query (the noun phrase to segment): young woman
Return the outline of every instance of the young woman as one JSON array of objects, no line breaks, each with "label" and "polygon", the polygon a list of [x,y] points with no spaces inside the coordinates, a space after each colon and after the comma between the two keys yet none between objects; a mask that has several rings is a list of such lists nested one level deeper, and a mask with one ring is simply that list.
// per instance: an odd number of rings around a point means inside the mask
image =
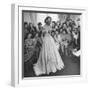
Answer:
[{"label": "young woman", "polygon": [[41,50],[37,63],[36,64],[35,63],[33,67],[36,75],[39,76],[37,75],[48,74],[51,72],[55,73],[57,70],[61,70],[64,66],[64,64],[60,55],[57,48],[54,40],[50,34],[50,33],[52,29],[50,25],[51,23],[51,17],[47,16],[49,17],[46,17],[45,22],[45,24],[43,28],[44,28],[43,31],[43,35],[44,33],[43,38],[43,42]]}]

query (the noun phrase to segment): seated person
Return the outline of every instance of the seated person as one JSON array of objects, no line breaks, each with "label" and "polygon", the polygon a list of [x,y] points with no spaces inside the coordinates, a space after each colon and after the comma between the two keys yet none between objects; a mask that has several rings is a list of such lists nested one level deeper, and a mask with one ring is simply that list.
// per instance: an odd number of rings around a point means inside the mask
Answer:
[{"label": "seated person", "polygon": [[25,41],[24,45],[25,45],[24,49],[26,53],[24,55],[25,60],[24,58],[25,62],[29,60],[30,60],[31,56],[32,57],[35,50],[36,40],[31,38],[32,35],[30,34],[28,34],[28,36],[26,40]]},{"label": "seated person", "polygon": [[52,31],[56,31],[56,22],[54,21],[52,21]]},{"label": "seated person", "polygon": [[55,33],[55,31],[51,31],[51,35],[54,39]]},{"label": "seated person", "polygon": [[54,36],[54,37],[56,44],[58,51],[61,43],[61,37],[59,33],[58,32],[57,30]]},{"label": "seated person", "polygon": [[34,38],[37,32],[37,30],[35,26],[31,23],[29,23],[29,28],[28,26],[29,33],[33,34],[32,35],[31,38]]},{"label": "seated person", "polygon": [[29,32],[28,29],[28,23],[26,22],[24,22],[24,41],[26,39]]},{"label": "seated person", "polygon": [[36,25],[38,25],[38,31],[42,31],[42,27],[43,29],[42,24],[41,22],[40,22]]},{"label": "seated person", "polygon": [[76,46],[77,45],[77,41],[79,36],[79,32],[78,34],[77,29],[74,29],[72,32],[73,38],[75,42]]},{"label": "seated person", "polygon": [[61,37],[61,47],[62,53],[66,53],[64,54],[68,55],[68,46],[72,39],[71,35],[66,33],[64,30],[60,35]]},{"label": "seated person", "polygon": [[34,47],[35,43],[35,39],[30,38],[32,37],[32,34],[28,34],[28,36],[26,40],[25,41],[26,48],[29,48]]}]

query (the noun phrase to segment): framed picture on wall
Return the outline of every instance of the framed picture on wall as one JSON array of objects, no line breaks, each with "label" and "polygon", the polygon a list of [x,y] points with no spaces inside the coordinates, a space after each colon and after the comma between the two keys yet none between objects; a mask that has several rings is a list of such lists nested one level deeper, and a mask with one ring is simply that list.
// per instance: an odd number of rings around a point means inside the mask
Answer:
[{"label": "framed picture on wall", "polygon": [[[86,62],[82,57],[83,50],[82,47],[83,30],[85,30],[86,25],[85,27],[86,18],[85,20],[86,14],[86,9],[82,8],[66,8],[62,7],[58,8],[42,7],[31,6],[27,5],[17,4],[13,4],[11,8],[12,18],[12,24],[11,22],[12,28],[12,43],[12,55],[11,76],[11,82],[13,86],[28,85],[32,85],[39,84],[39,85],[47,83],[51,83],[54,78],[55,82],[54,83],[58,80],[60,80],[60,83],[65,82],[72,82],[81,81],[86,79]],[[43,80],[47,81],[45,82],[41,81]]]}]

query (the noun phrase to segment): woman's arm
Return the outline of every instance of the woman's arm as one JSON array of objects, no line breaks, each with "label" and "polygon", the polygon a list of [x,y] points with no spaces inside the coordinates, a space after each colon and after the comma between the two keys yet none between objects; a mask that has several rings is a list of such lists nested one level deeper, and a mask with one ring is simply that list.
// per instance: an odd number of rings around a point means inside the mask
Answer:
[{"label": "woman's arm", "polygon": [[48,32],[51,36],[51,30],[50,30]]},{"label": "woman's arm", "polygon": [[46,29],[43,27],[42,31],[42,35],[40,36],[44,37],[46,33]]}]

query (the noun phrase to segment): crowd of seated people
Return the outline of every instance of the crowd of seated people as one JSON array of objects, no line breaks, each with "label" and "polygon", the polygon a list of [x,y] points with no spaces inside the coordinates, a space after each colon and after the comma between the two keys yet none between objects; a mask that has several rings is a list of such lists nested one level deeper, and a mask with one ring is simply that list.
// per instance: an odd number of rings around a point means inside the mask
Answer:
[{"label": "crowd of seated people", "polygon": [[33,58],[35,60],[38,58],[40,50],[42,43],[41,34],[40,27],[41,23],[38,23],[38,28],[37,28],[31,23],[28,24],[26,21],[24,24],[24,58],[25,62]]},{"label": "crowd of seated people", "polygon": [[[69,18],[66,18],[66,19],[63,23],[59,21],[55,22],[57,21],[52,21],[51,27],[52,26],[51,36],[54,38],[57,48],[62,55],[71,56],[73,51],[77,51],[80,50],[80,25],[76,25],[76,22],[73,20]],[[25,54],[24,58],[25,62],[31,59],[31,58],[38,59],[40,50],[41,50],[42,44],[42,33],[43,27],[41,22],[38,23],[36,28],[36,26],[35,26],[31,23],[24,22],[24,56]]]}]

